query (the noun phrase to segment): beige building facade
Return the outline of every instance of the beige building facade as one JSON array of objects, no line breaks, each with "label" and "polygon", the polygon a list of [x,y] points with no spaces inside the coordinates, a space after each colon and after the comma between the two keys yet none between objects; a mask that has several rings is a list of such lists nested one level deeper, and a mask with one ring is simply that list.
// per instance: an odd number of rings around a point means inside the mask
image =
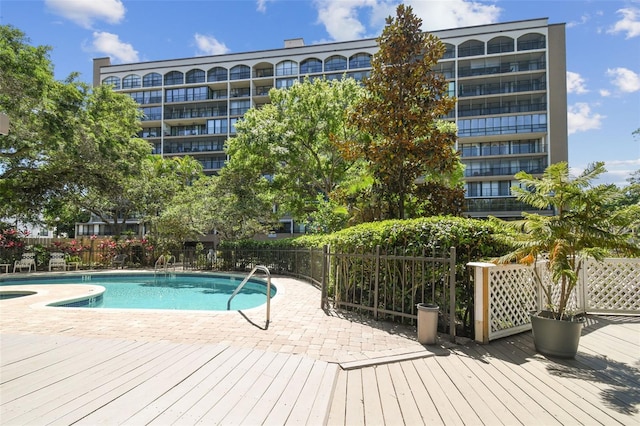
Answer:
[{"label": "beige building facade", "polygon": [[[529,208],[518,203],[510,194],[510,187],[517,184],[512,175],[522,170],[539,175],[548,165],[568,159],[565,24],[548,24],[548,19],[528,20],[437,31],[433,32],[447,47],[446,53],[435,68],[450,80],[450,94],[457,97],[456,107],[448,117],[458,124],[458,147],[465,165],[466,211],[470,217],[517,217]],[[375,38],[306,46],[302,39],[291,39],[280,49],[114,65],[109,58],[94,58],[93,85],[110,84],[117,90],[128,94],[139,103],[144,115],[141,137],[150,142],[154,153],[167,157],[189,155],[200,161],[208,174],[214,174],[223,167],[226,159],[224,148],[225,140],[235,134],[235,124],[249,108],[258,107],[269,102],[268,92],[272,88],[286,88],[305,77],[334,79],[346,76],[361,80],[370,74],[370,57],[379,49]]]}]

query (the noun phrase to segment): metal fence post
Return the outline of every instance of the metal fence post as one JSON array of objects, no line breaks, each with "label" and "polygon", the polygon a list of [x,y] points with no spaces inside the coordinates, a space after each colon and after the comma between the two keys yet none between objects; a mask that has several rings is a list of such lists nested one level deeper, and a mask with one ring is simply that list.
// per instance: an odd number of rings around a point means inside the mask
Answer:
[{"label": "metal fence post", "polygon": [[380,247],[378,244],[376,247],[375,265],[374,292],[374,304],[373,311],[374,319],[378,321],[378,308],[379,302],[378,304],[379,292],[379,280],[380,258]]},{"label": "metal fence post", "polygon": [[450,270],[449,285],[450,298],[449,302],[450,318],[450,337],[452,342],[455,342],[456,332],[456,264],[456,248],[451,246],[449,254],[449,266]]},{"label": "metal fence post", "polygon": [[327,284],[328,286],[327,279],[327,265],[329,256],[328,255],[328,246],[324,245],[323,247],[321,265],[322,265],[321,276],[321,309],[327,309],[328,307]]}]

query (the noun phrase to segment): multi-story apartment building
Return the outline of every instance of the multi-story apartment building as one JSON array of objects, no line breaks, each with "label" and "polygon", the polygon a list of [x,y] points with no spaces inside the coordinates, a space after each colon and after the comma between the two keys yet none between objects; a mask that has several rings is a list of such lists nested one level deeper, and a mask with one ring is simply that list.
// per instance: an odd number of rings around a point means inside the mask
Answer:
[{"label": "multi-story apartment building", "polygon": [[[444,30],[432,32],[446,44],[446,53],[435,68],[450,80],[450,94],[457,96],[457,105],[448,118],[457,122],[459,135],[458,147],[465,165],[466,209],[470,217],[485,217],[490,214],[501,217],[518,217],[530,207],[518,203],[510,194],[510,187],[516,184],[513,175],[522,170],[538,175],[551,163],[567,160],[567,118],[565,24],[548,24],[547,18]],[[207,174],[215,173],[223,167],[226,157],[223,147],[226,139],[235,133],[234,125],[250,107],[259,107],[269,102],[268,92],[272,87],[285,88],[306,77],[341,78],[345,75],[361,80],[370,73],[370,58],[378,49],[376,38],[305,46],[302,39],[285,40],[284,48],[251,52],[115,65],[111,65],[110,58],[95,58],[93,85],[110,84],[117,90],[128,94],[139,103],[144,115],[141,137],[149,141],[155,153],[165,156],[191,155],[202,163]]]}]

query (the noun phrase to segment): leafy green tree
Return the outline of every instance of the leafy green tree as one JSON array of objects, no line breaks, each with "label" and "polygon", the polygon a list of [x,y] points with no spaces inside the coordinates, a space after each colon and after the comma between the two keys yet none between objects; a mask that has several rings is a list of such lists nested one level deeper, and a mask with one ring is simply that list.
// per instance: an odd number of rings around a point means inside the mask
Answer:
[{"label": "leafy green tree", "polygon": [[[262,176],[269,176],[269,190],[275,194],[280,212],[293,215],[297,219],[305,219],[315,208],[318,195],[327,201],[330,195],[349,173],[354,161],[348,161],[338,152],[336,145],[339,141],[358,139],[358,133],[347,121],[347,111],[354,102],[362,96],[362,87],[354,79],[332,80],[316,79],[312,81],[307,79],[286,89],[269,91],[271,103],[257,109],[250,109],[236,125],[237,136],[229,141],[227,149],[230,159],[225,168],[231,167],[238,172],[242,169],[251,176],[251,182],[259,182]],[[221,177],[224,181],[229,175],[222,170]],[[236,183],[244,185],[240,180]]]},{"label": "leafy green tree", "polygon": [[369,134],[370,139],[350,140],[341,147],[347,158],[364,158],[369,163],[375,182],[373,189],[386,204],[381,210],[387,218],[405,218],[407,200],[418,195],[416,181],[421,177],[437,174],[451,174],[456,168],[460,158],[453,149],[456,139],[455,127],[441,122],[440,118],[446,116],[455,104],[455,99],[448,95],[448,82],[443,75],[433,72],[433,67],[445,52],[444,44],[434,35],[422,32],[421,27],[422,21],[413,14],[411,6],[398,5],[396,18],[387,17],[387,24],[378,40],[380,50],[373,56],[371,76],[365,80],[366,96],[355,106],[352,119],[358,129]]},{"label": "leafy green tree", "polygon": [[61,179],[65,172],[52,165],[64,151],[66,142],[73,138],[77,112],[82,106],[84,87],[74,81],[73,74],[65,83],[54,80],[53,68],[49,58],[50,48],[45,46],[30,47],[28,38],[19,30],[10,26],[0,26],[0,111],[8,116],[10,127],[8,135],[0,135],[0,215],[25,220],[37,219],[44,199],[52,186],[63,186]]},{"label": "leafy green tree", "polygon": [[220,172],[226,177],[212,176],[199,179],[178,192],[167,208],[154,220],[154,234],[161,243],[165,245],[170,241],[186,242],[195,240],[208,232],[216,230],[221,239],[231,241],[253,237],[257,234],[264,234],[278,222],[273,212],[273,204],[266,186],[268,182],[264,179],[260,181],[250,181],[251,177],[242,173],[245,169],[236,170],[226,167]]},{"label": "leafy green tree", "polygon": [[0,112],[5,112],[11,121],[8,135],[0,136],[0,213],[4,216],[37,222],[45,210],[49,217],[65,217],[60,210],[61,201],[97,215],[119,232],[125,220],[135,209],[127,192],[127,182],[140,176],[142,160],[150,153],[150,146],[143,140],[134,137],[140,129],[140,113],[137,104],[127,95],[113,92],[109,87],[101,86],[92,89],[76,80],[74,73],[65,81],[55,81],[48,54],[50,47],[33,47],[22,32],[9,26],[0,26]]},{"label": "leafy green tree", "polygon": [[86,98],[84,106],[78,113],[82,121],[77,123],[74,138],[66,143],[65,151],[54,165],[67,174],[64,187],[57,196],[66,200],[95,215],[111,226],[115,236],[122,234],[126,220],[140,215],[140,206],[135,201],[139,196],[133,183],[141,178],[144,160],[151,154],[151,147],[145,140],[134,137],[140,129],[140,114],[137,104],[127,95],[114,92],[107,86],[98,86],[91,91]]}]

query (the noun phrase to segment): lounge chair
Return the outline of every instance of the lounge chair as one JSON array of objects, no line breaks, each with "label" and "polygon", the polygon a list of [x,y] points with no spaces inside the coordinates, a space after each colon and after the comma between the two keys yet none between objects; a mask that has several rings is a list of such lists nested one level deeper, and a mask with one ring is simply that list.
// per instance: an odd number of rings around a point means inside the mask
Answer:
[{"label": "lounge chair", "polygon": [[125,259],[126,261],[127,255],[125,254],[119,254],[115,256],[114,257],[111,262],[111,266],[116,268],[119,266],[123,269],[124,269]]},{"label": "lounge chair", "polygon": [[61,252],[53,252],[55,253],[51,253],[49,263],[49,271],[52,271],[52,269],[57,268],[61,268],[62,270],[66,270],[67,268],[67,264],[65,258],[65,254]]},{"label": "lounge chair", "polygon": [[30,273],[32,266],[35,272],[36,268],[35,257],[35,253],[23,253],[22,259],[15,261],[13,271],[14,273],[19,269],[21,273],[23,269],[27,268]]}]

